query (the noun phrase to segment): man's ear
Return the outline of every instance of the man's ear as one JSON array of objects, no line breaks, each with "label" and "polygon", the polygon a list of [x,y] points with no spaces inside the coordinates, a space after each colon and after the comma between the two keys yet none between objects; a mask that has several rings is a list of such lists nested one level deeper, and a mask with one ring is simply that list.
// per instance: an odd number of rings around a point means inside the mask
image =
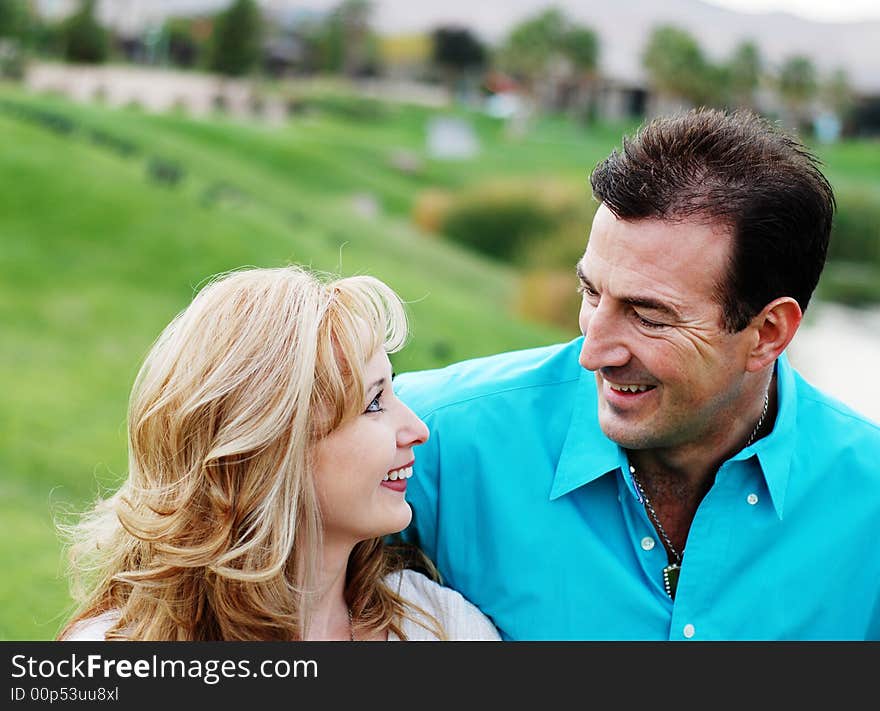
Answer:
[{"label": "man's ear", "polygon": [[760,371],[775,361],[791,342],[801,322],[803,315],[799,304],[792,297],[780,297],[766,305],[759,314],[755,316],[749,327],[754,330],[755,336],[754,344],[748,355],[747,370],[751,372]]}]

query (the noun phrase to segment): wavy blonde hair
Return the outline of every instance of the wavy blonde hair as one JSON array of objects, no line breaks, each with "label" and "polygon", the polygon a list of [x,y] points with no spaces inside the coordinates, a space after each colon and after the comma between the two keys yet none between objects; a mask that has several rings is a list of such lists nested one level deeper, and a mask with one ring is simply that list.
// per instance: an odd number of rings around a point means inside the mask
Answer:
[{"label": "wavy blonde hair", "polygon": [[[322,531],[311,461],[315,442],[363,411],[365,363],[380,346],[394,353],[407,339],[407,320],[401,299],[383,282],[365,275],[338,279],[292,266],[235,271],[215,277],[161,333],[138,373],[131,394],[128,417],[129,473],[119,490],[62,531],[68,545],[72,592],[79,607],[57,637],[63,638],[78,622],[112,610],[120,615],[107,638],[145,640],[300,640],[307,628],[318,585]],[[390,630],[403,639],[402,620],[406,616],[444,638],[438,620],[400,598],[383,580],[403,560],[379,538],[358,543],[350,557],[344,597],[357,621],[356,633]]]}]

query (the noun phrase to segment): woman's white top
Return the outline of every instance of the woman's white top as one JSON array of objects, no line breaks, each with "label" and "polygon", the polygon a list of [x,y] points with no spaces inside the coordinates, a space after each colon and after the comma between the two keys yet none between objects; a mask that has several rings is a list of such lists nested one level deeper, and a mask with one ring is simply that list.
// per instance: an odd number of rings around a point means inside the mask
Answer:
[{"label": "woman's white top", "polygon": [[[400,597],[432,614],[440,622],[449,641],[500,641],[500,636],[494,625],[481,611],[458,592],[450,588],[439,585],[421,573],[411,570],[404,570],[393,574],[386,579],[389,585],[396,588]],[[436,641],[436,637],[426,629],[405,617],[402,624],[402,629],[409,641]],[[396,636],[389,632],[389,641],[399,641]]]},{"label": "woman's white top", "polygon": [[[390,574],[385,580],[403,599],[433,615],[441,625],[449,641],[500,641],[500,635],[490,620],[474,605],[453,589],[438,584],[419,572],[408,569]],[[65,637],[65,641],[104,641],[106,632],[116,623],[119,614],[115,611],[110,611],[98,616],[82,621]],[[437,637],[429,630],[408,618],[402,620],[402,629],[409,641],[437,641]],[[389,632],[388,641],[400,641],[397,636]],[[424,619],[416,610],[410,610],[410,614],[420,619]]]}]

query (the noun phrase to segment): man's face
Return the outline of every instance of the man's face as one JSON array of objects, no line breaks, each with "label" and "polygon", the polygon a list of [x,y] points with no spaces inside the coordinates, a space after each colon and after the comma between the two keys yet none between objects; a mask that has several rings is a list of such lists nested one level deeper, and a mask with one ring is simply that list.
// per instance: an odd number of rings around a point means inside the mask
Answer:
[{"label": "man's face", "polygon": [[712,446],[713,441],[721,442],[742,402],[746,357],[753,344],[749,329],[733,335],[724,330],[717,292],[733,242],[729,228],[692,221],[674,222],[649,219],[626,221],[618,219],[602,204],[595,215],[587,249],[578,266],[583,296],[578,325],[585,337],[580,358],[581,366],[596,373],[600,424],[606,436],[628,449],[650,449],[689,446]]}]

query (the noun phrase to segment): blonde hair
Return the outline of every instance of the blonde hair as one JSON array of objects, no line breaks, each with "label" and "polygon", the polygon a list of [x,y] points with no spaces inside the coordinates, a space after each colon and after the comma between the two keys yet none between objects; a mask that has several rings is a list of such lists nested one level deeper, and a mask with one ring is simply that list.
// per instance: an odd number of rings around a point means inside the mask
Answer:
[{"label": "blonde hair", "polygon": [[[120,616],[107,638],[153,640],[302,640],[318,584],[321,543],[321,519],[312,473],[312,447],[321,438],[362,411],[364,364],[380,346],[393,353],[407,340],[407,317],[399,297],[384,283],[367,275],[336,279],[292,266],[268,269],[249,269],[223,274],[211,281],[157,338],[138,374],[131,393],[128,420],[129,477],[114,495],[100,502],[73,526],[61,528],[68,542],[73,596],[80,606],[59,635],[61,639],[77,622],[113,610]],[[383,580],[400,562],[380,538],[358,543],[350,558],[345,596],[361,631],[389,630],[403,638],[402,617],[424,624]],[[437,621],[429,616],[434,633],[444,636]]]}]

